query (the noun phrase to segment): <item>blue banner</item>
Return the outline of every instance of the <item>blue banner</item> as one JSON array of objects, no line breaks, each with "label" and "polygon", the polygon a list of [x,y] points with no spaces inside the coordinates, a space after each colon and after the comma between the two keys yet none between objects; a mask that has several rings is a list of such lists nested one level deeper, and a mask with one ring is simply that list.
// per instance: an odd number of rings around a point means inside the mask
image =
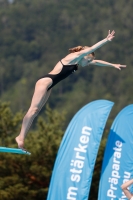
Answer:
[{"label": "blue banner", "polygon": [[106,122],[112,107],[114,103],[106,100],[98,100],[90,103],[85,106],[80,110],[76,114],[71,121],[65,133],[60,146],[53,171],[48,194],[47,200],[87,200],[89,193],[93,170],[102,135]]},{"label": "blue banner", "polygon": [[115,199],[121,200],[126,199],[126,198],[120,187],[124,182],[132,178],[133,178],[133,104],[126,107],[118,114],[113,123],[110,130],[105,150],[103,162],[100,182],[99,189],[98,200],[104,200],[102,199],[111,200],[117,200]]}]

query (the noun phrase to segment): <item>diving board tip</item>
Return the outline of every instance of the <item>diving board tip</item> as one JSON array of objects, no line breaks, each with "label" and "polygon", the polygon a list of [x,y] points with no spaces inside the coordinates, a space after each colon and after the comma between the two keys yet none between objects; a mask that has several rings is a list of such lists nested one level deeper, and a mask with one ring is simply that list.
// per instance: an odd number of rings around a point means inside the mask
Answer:
[{"label": "diving board tip", "polygon": [[17,148],[10,148],[4,147],[0,147],[0,152],[10,153],[23,154],[31,155],[31,153],[21,149]]}]

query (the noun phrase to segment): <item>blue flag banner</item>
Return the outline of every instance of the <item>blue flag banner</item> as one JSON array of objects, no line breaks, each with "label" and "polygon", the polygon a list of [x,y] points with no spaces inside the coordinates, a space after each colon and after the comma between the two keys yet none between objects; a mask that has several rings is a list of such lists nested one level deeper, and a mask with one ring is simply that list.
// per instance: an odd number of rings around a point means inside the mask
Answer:
[{"label": "blue flag banner", "polygon": [[102,135],[106,122],[112,107],[114,103],[106,100],[97,100],[88,104],[78,111],[71,121],[65,133],[60,146],[55,163],[51,179],[47,200],[87,200],[88,198],[89,192],[92,176],[94,166],[98,150]]},{"label": "blue flag banner", "polygon": [[125,196],[121,189],[121,185],[128,180],[132,178],[133,178],[133,104],[131,104],[120,111],[116,117],[111,127],[109,134],[108,139],[105,150],[103,162],[102,167],[99,189],[98,200],[104,200],[102,199],[111,200],[117,200],[115,199],[122,200],[127,198]]}]

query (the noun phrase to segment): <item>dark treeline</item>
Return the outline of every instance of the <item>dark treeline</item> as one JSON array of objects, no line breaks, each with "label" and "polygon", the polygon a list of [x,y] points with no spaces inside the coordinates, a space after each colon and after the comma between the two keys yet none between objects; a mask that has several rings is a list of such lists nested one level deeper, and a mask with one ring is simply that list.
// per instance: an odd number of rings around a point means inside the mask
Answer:
[{"label": "dark treeline", "polygon": [[[32,156],[18,155],[7,153],[0,153],[0,200],[9,200],[7,199],[14,200],[42,200],[46,199],[48,188],[53,167],[57,152],[63,133],[64,114],[62,112],[62,117],[56,110],[52,111],[48,106],[45,113],[46,117],[45,121],[40,116],[37,122],[37,131],[31,131],[28,136],[26,142],[26,147],[32,152]],[[19,132],[20,126],[20,122],[22,119],[22,112],[20,112],[13,114],[9,106],[9,104],[5,103],[0,103],[0,146],[15,147],[14,141],[15,133]]]},{"label": "dark treeline", "polygon": [[[74,114],[84,105],[94,100],[101,99],[106,99],[114,102],[115,104],[110,115],[101,145],[94,173],[93,181],[90,196],[92,200],[97,198],[99,175],[101,167],[102,157],[109,129],[112,122],[118,112],[125,106],[133,102],[132,96],[133,84],[133,60],[132,56],[133,44],[133,39],[132,35],[133,29],[132,23],[133,19],[132,10],[133,2],[128,0],[109,1],[77,0],[78,1],[70,0],[66,1],[56,0],[16,0],[12,1],[0,0],[0,96],[1,102],[10,102],[10,108],[14,114],[20,111],[24,112],[28,109],[34,89],[34,86],[37,79],[50,71],[58,61],[66,55],[70,47],[81,45],[86,45],[90,46],[106,37],[109,29],[116,31],[116,36],[113,41],[96,51],[96,59],[103,60],[114,63],[126,64],[127,68],[120,71],[113,68],[91,66],[80,69],[74,74],[54,87],[49,102],[50,109],[57,109],[61,117],[62,110],[68,113],[61,131],[64,131]],[[4,128],[0,129],[0,136],[3,142],[4,136],[9,141],[8,146],[14,140],[8,136],[16,137],[15,136],[19,130],[5,123]],[[42,190],[39,197],[35,194],[32,196],[44,199],[41,195],[47,192]],[[20,123],[23,115],[20,113],[16,123]],[[45,107],[40,114],[45,120],[46,116],[44,111]],[[62,136],[58,138],[57,150]],[[13,160],[14,156],[6,156]],[[18,184],[22,184],[21,180],[18,179]],[[39,129],[36,125],[35,132]],[[9,129],[9,134],[4,133]],[[2,109],[6,109],[2,103]],[[48,180],[45,187],[48,188]],[[19,199],[17,196],[11,199]],[[7,157],[1,156],[2,160]],[[49,178],[50,172],[46,173]],[[7,113],[3,111],[3,116]],[[9,175],[5,173],[5,178]],[[15,157],[17,163],[18,157]],[[51,166],[54,162],[52,159]],[[5,196],[3,199],[9,198]],[[37,188],[32,189],[37,191]],[[25,158],[24,163],[27,162]],[[22,200],[22,195],[20,199]]]},{"label": "dark treeline", "polygon": [[[68,112],[68,121],[80,107],[89,102],[96,99],[106,99],[116,102],[114,111],[118,112],[121,108],[127,104],[132,103],[131,90],[132,92],[132,76],[133,70],[132,65],[133,61],[132,56],[133,41],[132,36],[132,17],[131,13],[132,2],[125,3],[125,1],[102,1],[95,3],[92,1],[83,0],[73,1],[73,0],[64,2],[60,1],[33,0],[32,2],[28,0],[19,1],[15,0],[13,4],[1,4],[0,9],[0,93],[1,99],[10,101],[14,111],[23,110],[27,110],[34,90],[34,86],[37,79],[50,71],[58,61],[68,53],[68,48],[79,45],[92,45],[106,37],[108,30],[116,30],[116,36],[114,40],[100,49],[96,53],[96,59],[102,59],[109,62],[127,64],[127,69],[120,71],[106,67],[94,67],[82,68],[75,74],[57,85],[53,90],[53,92],[49,100],[50,106],[53,108],[58,107],[61,111],[64,107]],[[73,101],[75,105],[73,109]]]}]

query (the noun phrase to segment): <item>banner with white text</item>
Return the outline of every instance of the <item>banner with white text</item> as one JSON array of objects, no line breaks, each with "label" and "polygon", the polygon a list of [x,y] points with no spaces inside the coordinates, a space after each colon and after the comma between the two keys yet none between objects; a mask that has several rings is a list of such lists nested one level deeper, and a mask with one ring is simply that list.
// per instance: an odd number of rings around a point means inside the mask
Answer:
[{"label": "banner with white text", "polygon": [[54,199],[63,200],[87,200],[88,198],[93,171],[95,162],[99,147],[103,131],[108,117],[114,103],[106,100],[97,100],[88,104],[78,111],[71,121],[65,133],[60,146],[57,156],[50,184],[47,200],[56,200]]},{"label": "banner with white text", "polygon": [[[116,117],[111,127],[109,134],[108,139],[105,150],[103,162],[100,182],[99,189],[98,200],[117,200],[115,199],[121,200],[125,200],[126,198],[124,194],[121,189],[121,185],[126,181],[132,178],[133,178],[133,104],[131,104],[126,107],[120,111],[118,115]],[[132,190],[132,187],[129,189]]]}]

